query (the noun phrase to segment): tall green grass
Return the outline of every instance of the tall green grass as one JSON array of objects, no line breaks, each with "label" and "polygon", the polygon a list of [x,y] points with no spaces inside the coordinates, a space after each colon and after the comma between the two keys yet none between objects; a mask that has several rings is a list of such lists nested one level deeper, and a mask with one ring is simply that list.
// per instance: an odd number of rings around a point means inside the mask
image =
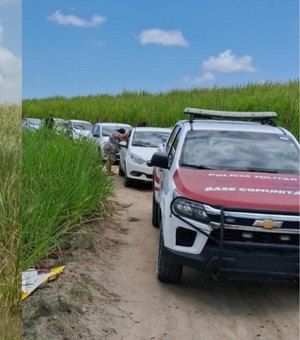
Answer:
[{"label": "tall green grass", "polygon": [[60,97],[27,100],[23,100],[23,112],[26,117],[33,117],[46,118],[49,114],[66,119],[86,119],[93,123],[104,121],[115,121],[127,123],[134,125],[141,121],[147,121],[149,125],[166,127],[171,126],[180,119],[184,119],[183,111],[184,107],[191,107],[235,111],[274,111],[278,113],[277,123],[289,129],[295,136],[299,136],[299,116],[298,112],[299,94],[299,80],[285,82],[287,83],[273,82],[262,84],[248,84],[244,86],[220,87],[209,89],[174,90],[166,93],[130,92],[124,92],[116,96],[106,95],[100,95],[68,98]]},{"label": "tall green grass", "polygon": [[46,128],[39,131],[24,131],[23,136],[22,189],[21,202],[23,255],[22,268],[27,269],[35,264],[56,248],[62,246],[71,236],[81,223],[93,214],[104,212],[104,204],[112,192],[112,184],[108,176],[103,172],[96,147],[88,142],[76,142],[69,140],[63,135],[54,133]]},{"label": "tall green grass", "polygon": [[21,128],[20,124],[21,110],[20,106],[0,106],[0,339],[21,339],[21,319],[20,300],[21,270],[20,261],[21,257],[20,230],[20,201],[21,179],[20,169],[21,167]]}]

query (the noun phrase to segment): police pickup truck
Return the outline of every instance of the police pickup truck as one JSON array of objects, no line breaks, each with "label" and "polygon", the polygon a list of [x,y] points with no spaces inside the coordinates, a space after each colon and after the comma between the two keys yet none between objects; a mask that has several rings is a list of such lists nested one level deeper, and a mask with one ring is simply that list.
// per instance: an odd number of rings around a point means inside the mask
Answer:
[{"label": "police pickup truck", "polygon": [[157,276],[160,281],[172,283],[181,281],[183,266],[188,266],[213,275],[237,278],[298,280],[299,268],[299,145],[294,136],[284,128],[275,125],[274,120],[278,114],[274,112],[231,112],[186,108],[184,112],[190,116],[175,125],[167,142],[160,150],[153,155],[151,162],[154,167],[153,182],[153,211],[152,222],[155,227],[160,226],[160,235],[157,264]]}]

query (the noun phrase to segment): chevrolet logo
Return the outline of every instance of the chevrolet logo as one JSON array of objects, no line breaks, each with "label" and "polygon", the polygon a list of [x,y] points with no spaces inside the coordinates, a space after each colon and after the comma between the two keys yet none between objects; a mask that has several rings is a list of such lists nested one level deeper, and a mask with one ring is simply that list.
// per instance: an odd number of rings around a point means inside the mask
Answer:
[{"label": "chevrolet logo", "polygon": [[266,220],[256,220],[253,224],[254,227],[260,227],[266,229],[280,228],[281,227],[283,223],[282,221],[278,221],[268,220],[264,219]]}]

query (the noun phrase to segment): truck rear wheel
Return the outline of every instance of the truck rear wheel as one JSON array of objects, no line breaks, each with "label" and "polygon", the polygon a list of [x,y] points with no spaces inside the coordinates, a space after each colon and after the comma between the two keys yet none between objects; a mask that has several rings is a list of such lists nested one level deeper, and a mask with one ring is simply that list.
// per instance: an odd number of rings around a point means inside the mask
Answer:
[{"label": "truck rear wheel", "polygon": [[162,228],[160,228],[160,232],[159,247],[158,251],[157,270],[157,276],[159,280],[160,281],[166,283],[177,283],[181,281],[182,271],[183,267],[174,263],[168,262],[166,258],[165,248],[163,238]]}]

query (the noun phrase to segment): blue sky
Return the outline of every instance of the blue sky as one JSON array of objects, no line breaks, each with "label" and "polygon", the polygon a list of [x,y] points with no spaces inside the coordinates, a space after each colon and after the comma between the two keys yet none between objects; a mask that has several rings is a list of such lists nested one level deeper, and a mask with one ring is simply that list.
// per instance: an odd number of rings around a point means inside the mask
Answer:
[{"label": "blue sky", "polygon": [[79,95],[102,94],[116,94],[125,90],[134,91],[164,92],[174,89],[186,89],[198,87],[227,86],[268,81],[287,81],[291,79],[298,79],[299,71],[298,0],[192,0],[182,1],[174,0],[152,1],[130,0],[126,1],[116,0],[23,0],[22,23],[23,51],[22,55],[23,69],[23,98],[39,98],[60,95],[70,97]]}]

